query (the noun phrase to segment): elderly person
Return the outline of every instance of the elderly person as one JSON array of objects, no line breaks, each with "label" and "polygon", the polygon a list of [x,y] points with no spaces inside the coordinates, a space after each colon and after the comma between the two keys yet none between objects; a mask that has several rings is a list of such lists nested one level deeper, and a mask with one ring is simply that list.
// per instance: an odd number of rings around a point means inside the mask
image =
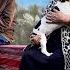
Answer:
[{"label": "elderly person", "polygon": [[39,35],[32,35],[31,34],[30,39],[34,45],[28,45],[24,51],[23,56],[21,61],[20,70],[65,70],[64,67],[65,63],[64,62],[64,56],[62,50],[61,34],[61,28],[62,30],[66,26],[68,26],[69,28],[70,24],[70,15],[66,15],[61,12],[54,9],[54,12],[50,12],[47,14],[45,15],[47,15],[47,19],[48,19],[53,22],[57,23],[58,21],[58,24],[62,24],[66,25],[64,26],[62,26],[62,27],[56,30],[51,33],[50,37],[47,38],[49,38],[46,47],[47,45],[48,52],[52,52],[53,54],[49,57],[41,53],[40,44],[39,45],[40,37]]},{"label": "elderly person", "polygon": [[13,34],[15,21],[14,19],[15,11],[15,0],[0,0],[0,44],[5,45],[6,44],[10,44],[13,40],[14,38]]}]

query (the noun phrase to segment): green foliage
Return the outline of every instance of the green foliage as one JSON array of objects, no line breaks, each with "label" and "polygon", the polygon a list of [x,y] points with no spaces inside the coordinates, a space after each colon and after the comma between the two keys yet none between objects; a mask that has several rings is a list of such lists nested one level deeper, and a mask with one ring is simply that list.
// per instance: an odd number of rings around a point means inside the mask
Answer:
[{"label": "green foliage", "polygon": [[30,6],[27,10],[25,8],[21,8],[17,6],[16,19],[16,25],[14,34],[15,36],[15,42],[14,40],[13,44],[29,44],[30,43],[29,36],[33,28],[33,25],[34,21],[30,19],[29,21],[26,17],[25,19],[23,15],[27,13],[35,20],[35,16],[40,14],[39,13],[39,11],[38,13],[39,7],[35,5],[34,6]]},{"label": "green foliage", "polygon": [[36,5],[32,6],[30,6],[29,9],[30,14],[35,18],[35,16],[39,14],[38,11],[38,6]]},{"label": "green foliage", "polygon": [[24,9],[19,9],[21,10],[17,11],[16,16],[16,18],[18,18],[22,19],[23,18],[23,14],[27,12],[29,12]]}]

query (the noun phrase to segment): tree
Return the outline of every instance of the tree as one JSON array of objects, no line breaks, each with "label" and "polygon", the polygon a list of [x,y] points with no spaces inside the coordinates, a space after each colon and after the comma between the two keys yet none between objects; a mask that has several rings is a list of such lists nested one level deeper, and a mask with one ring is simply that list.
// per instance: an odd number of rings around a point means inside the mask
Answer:
[{"label": "tree", "polygon": [[34,6],[30,6],[29,8],[29,12],[35,19],[35,16],[39,14],[38,10],[38,6],[36,5],[32,5]]}]

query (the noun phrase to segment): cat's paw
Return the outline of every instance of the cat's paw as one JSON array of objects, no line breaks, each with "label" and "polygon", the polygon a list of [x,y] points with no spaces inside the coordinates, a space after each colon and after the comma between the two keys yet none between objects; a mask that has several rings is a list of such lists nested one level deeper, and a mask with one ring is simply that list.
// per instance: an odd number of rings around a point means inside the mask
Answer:
[{"label": "cat's paw", "polygon": [[47,56],[50,56],[54,53],[50,53],[46,51],[40,51]]}]

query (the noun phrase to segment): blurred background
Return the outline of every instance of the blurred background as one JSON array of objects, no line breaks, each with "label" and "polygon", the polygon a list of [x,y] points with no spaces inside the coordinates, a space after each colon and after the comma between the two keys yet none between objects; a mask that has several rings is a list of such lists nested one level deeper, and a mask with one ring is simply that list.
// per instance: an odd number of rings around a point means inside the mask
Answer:
[{"label": "blurred background", "polygon": [[43,14],[44,9],[45,9],[48,4],[50,0],[16,0],[16,11],[17,9],[16,14],[16,25],[14,33],[15,37],[15,39],[13,43],[14,44],[22,44],[20,45],[24,44],[25,44],[25,45],[30,43],[29,36],[32,30],[33,26],[35,26],[38,21],[39,21]]}]

